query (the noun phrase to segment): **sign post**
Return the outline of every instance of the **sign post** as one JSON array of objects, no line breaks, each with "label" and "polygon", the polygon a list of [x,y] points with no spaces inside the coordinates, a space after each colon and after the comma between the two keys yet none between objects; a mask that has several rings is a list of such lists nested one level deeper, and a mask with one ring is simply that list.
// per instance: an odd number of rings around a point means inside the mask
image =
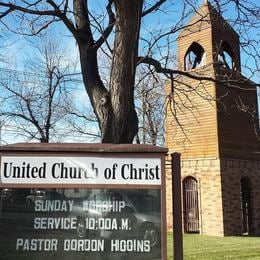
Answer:
[{"label": "sign post", "polygon": [[174,233],[173,238],[174,258],[176,260],[183,260],[183,238],[182,223],[182,219],[181,186],[181,179],[180,154],[178,153],[175,153],[171,154],[172,176],[172,180],[173,202],[173,221]]},{"label": "sign post", "polygon": [[149,259],[166,260],[166,224],[164,158],[168,149],[145,145],[78,144],[18,144],[1,147],[0,154],[1,158],[0,173],[1,202],[0,223],[0,253],[3,259],[22,260],[63,259]]}]

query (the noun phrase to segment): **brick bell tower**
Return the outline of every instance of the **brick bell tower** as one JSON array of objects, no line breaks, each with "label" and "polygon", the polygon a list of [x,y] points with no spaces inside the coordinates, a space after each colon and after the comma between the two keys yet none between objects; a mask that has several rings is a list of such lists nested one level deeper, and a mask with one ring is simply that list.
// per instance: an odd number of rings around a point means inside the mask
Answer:
[{"label": "brick bell tower", "polygon": [[[241,74],[239,36],[210,3],[206,0],[178,37],[178,65],[180,70],[190,74],[191,76],[183,75],[176,77],[173,84],[166,83],[166,95],[173,97],[174,102],[166,107],[166,144],[171,152],[181,152],[182,162],[183,221],[185,232],[221,236],[226,235],[259,234],[260,230],[260,143],[257,137],[259,130],[258,123],[253,118],[258,112],[256,89],[255,84]],[[170,172],[167,179],[170,188]],[[171,217],[171,212],[168,212],[169,222]]]}]

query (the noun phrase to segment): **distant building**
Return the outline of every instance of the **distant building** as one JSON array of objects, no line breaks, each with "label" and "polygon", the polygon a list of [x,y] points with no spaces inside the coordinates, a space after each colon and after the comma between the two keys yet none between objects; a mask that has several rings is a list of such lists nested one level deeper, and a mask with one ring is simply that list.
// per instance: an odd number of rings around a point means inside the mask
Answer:
[{"label": "distant building", "polygon": [[[188,233],[198,233],[208,235],[223,235],[260,234],[260,143],[255,132],[259,132],[258,123],[253,116],[257,114],[257,96],[255,84],[241,75],[239,36],[211,5],[206,1],[201,7],[178,37],[178,65],[180,70],[191,73],[194,77],[180,76],[176,79],[172,87],[170,82],[166,87],[166,95],[171,94],[175,100],[172,105],[167,107],[166,126],[166,144],[171,152],[180,152],[182,160],[182,183],[184,231]],[[168,197],[170,198],[171,177],[169,172],[167,176],[168,188]],[[213,81],[194,79],[197,77],[211,77]],[[168,213],[169,227],[172,213],[170,209]],[[178,126],[173,115],[178,117]],[[171,203],[168,198],[169,209],[171,208]]]}]

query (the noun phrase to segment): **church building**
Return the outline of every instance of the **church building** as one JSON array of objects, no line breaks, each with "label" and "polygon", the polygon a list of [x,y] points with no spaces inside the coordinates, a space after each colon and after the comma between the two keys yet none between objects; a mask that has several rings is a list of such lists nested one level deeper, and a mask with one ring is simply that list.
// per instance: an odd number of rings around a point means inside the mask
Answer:
[{"label": "church building", "polygon": [[[256,116],[258,111],[256,85],[241,74],[240,43],[239,36],[229,24],[207,0],[201,7],[194,15],[188,24],[180,33],[178,37],[178,69],[184,72],[166,85],[166,95],[173,100],[166,108],[166,145],[169,149],[169,153],[177,152],[181,153],[182,189],[182,206],[184,232],[218,236],[251,234],[260,236],[260,158],[259,123]],[[171,209],[171,173],[170,170],[167,174],[168,209]],[[168,210],[168,227],[171,228],[172,211]]]}]

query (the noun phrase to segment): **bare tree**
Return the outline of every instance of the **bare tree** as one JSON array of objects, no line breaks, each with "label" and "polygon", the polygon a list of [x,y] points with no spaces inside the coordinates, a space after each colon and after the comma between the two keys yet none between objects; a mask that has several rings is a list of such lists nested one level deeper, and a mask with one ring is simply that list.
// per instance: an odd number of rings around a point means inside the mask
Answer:
[{"label": "bare tree", "polygon": [[139,129],[136,138],[137,143],[149,143],[155,145],[164,145],[164,99],[165,101],[164,81],[160,76],[153,72],[152,74],[145,67],[137,71],[137,78],[140,80],[136,83],[135,90],[135,98],[136,110],[138,115],[139,123]]},{"label": "bare tree", "polygon": [[[174,75],[183,75],[199,80],[216,80],[209,76],[193,75],[186,71],[181,71],[170,66],[167,50],[176,42],[177,33],[184,27],[189,15],[197,9],[197,1],[189,0],[178,1],[168,0],[154,0],[150,1],[134,0],[112,0],[88,1],[84,0],[62,1],[49,0],[45,1],[0,1],[0,18],[1,24],[10,30],[26,35],[33,35],[38,34],[48,27],[61,21],[74,37],[78,47],[84,84],[99,123],[103,142],[122,143],[131,143],[138,130],[138,121],[134,103],[134,93],[136,66],[143,63],[155,68],[156,72],[163,73],[172,80]],[[236,25],[242,30],[252,27],[259,28],[259,5],[252,0],[214,1],[215,6],[219,13],[228,8],[233,8]],[[105,45],[108,51],[107,55],[112,56],[109,85],[105,86],[100,75],[98,60],[98,51],[103,51]],[[168,19],[172,19],[172,25],[155,26],[152,34],[147,34],[150,18],[154,15],[161,18],[168,15]],[[244,51],[252,50],[251,54],[258,65],[259,52],[254,43],[247,38],[243,45]],[[13,27],[16,21],[21,26],[19,30]],[[177,16],[176,9],[183,10]],[[250,35],[242,34],[246,37]]]},{"label": "bare tree", "polygon": [[[69,60],[65,50],[56,40],[41,36],[39,45],[34,46],[33,56],[28,58],[25,63],[25,70],[22,72],[6,69],[1,69],[1,76],[0,85],[2,89],[0,116],[12,123],[12,127],[16,129],[20,135],[23,135],[29,139],[35,139],[41,142],[48,142],[51,140],[59,140],[60,134],[58,130],[62,125],[66,132],[63,131],[63,137],[69,134],[68,130],[65,126],[67,117],[73,109],[72,107],[71,92],[74,91],[74,87],[77,82],[78,75],[75,75],[73,61]],[[71,86],[71,90],[68,86]]]}]

